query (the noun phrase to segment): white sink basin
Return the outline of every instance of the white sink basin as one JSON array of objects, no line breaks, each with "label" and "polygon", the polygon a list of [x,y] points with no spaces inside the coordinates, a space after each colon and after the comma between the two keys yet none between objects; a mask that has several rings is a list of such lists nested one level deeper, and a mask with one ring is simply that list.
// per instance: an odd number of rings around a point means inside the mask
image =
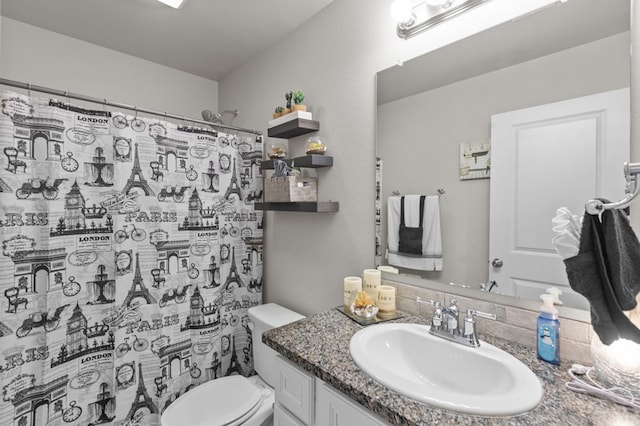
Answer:
[{"label": "white sink basin", "polygon": [[521,414],[535,408],[542,399],[542,387],[538,378],[528,367],[507,352],[485,342],[478,348],[467,347],[429,334],[429,326],[413,324],[380,324],[364,328],[353,336],[350,343],[350,353],[355,362],[364,372],[383,385],[411,399],[431,406],[467,414],[487,416],[505,416]]}]

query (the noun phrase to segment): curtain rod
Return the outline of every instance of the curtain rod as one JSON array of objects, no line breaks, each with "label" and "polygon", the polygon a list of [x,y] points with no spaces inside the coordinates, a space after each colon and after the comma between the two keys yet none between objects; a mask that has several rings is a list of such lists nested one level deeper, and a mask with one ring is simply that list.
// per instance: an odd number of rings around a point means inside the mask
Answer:
[{"label": "curtain rod", "polygon": [[118,108],[131,110],[144,113],[183,121],[187,122],[196,123],[217,128],[223,128],[229,130],[239,131],[259,135],[264,134],[260,131],[221,124],[213,123],[202,120],[139,107],[111,101],[104,99],[97,98],[65,91],[58,90],[45,87],[3,78],[0,78],[0,84],[44,93],[62,97],[84,101]]}]

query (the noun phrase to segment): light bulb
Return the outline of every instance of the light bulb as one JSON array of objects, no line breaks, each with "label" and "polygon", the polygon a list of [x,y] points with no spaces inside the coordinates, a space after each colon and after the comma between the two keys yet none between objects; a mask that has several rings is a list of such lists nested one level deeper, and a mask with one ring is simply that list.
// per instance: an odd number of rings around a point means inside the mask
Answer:
[{"label": "light bulb", "polygon": [[413,15],[412,10],[412,0],[394,0],[392,4],[391,3],[390,13],[395,22],[402,23],[407,22],[411,20]]},{"label": "light bulb", "polygon": [[177,9],[181,8],[186,1],[187,0],[157,0],[169,6]]}]

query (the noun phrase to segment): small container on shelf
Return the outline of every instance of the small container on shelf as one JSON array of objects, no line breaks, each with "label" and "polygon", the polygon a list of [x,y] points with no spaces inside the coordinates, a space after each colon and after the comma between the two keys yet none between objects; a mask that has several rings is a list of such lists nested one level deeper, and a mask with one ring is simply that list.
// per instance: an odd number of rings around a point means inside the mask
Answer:
[{"label": "small container on shelf", "polygon": [[305,151],[307,155],[315,154],[320,155],[324,155],[327,149],[322,140],[318,136],[314,136],[307,139],[306,145],[305,147]]},{"label": "small container on shelf", "polygon": [[273,160],[276,159],[283,159],[285,158],[287,154],[285,145],[282,143],[273,143],[268,151],[268,157]]}]

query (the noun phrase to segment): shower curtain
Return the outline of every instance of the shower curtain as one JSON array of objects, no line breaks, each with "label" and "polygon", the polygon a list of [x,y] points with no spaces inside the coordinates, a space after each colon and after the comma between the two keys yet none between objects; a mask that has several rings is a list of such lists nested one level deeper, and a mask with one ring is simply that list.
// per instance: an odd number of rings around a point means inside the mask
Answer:
[{"label": "shower curtain", "polygon": [[3,247],[0,257],[0,382],[2,389],[0,424],[18,426],[79,424],[158,425],[161,411],[178,396],[201,383],[230,374],[253,375],[252,348],[247,309],[262,302],[262,213],[254,210],[253,202],[261,196],[262,137],[225,133],[102,109],[88,110],[51,99],[37,98],[2,90],[0,94],[0,238]]}]

